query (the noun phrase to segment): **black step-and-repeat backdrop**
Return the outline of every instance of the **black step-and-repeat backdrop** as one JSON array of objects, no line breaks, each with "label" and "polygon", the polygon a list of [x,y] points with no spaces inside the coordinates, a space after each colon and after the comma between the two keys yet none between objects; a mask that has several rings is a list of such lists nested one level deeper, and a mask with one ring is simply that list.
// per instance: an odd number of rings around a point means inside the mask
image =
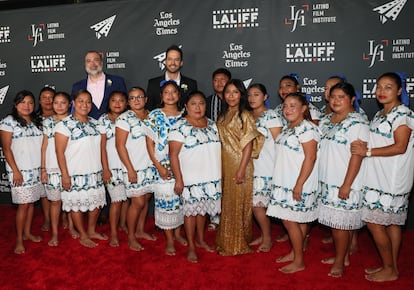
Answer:
[{"label": "black step-and-repeat backdrop", "polygon": [[[200,89],[208,95],[212,92],[211,74],[217,67],[227,67],[235,77],[243,79],[245,83],[260,82],[268,88],[272,106],[276,106],[280,101],[277,94],[278,82],[281,76],[293,72],[298,73],[303,91],[311,95],[315,105],[320,106],[324,104],[323,92],[325,80],[333,74],[344,74],[362,95],[362,107],[371,117],[378,109],[374,94],[376,78],[385,71],[400,71],[406,73],[408,90],[411,95],[411,109],[414,105],[414,35],[412,29],[414,10],[414,2],[405,0],[381,0],[359,1],[325,0],[319,1],[229,0],[159,1],[111,1],[5,11],[0,11],[0,118],[10,112],[13,97],[20,89],[28,89],[37,94],[43,86],[48,85],[70,93],[73,83],[85,77],[84,56],[87,50],[98,50],[104,57],[106,72],[123,76],[129,88],[134,85],[146,87],[148,79],[163,74],[165,49],[172,44],[180,45],[184,52],[183,74],[197,80]],[[3,198],[10,192],[4,170],[4,156],[0,150],[0,191]],[[414,224],[412,212],[410,220]]]}]

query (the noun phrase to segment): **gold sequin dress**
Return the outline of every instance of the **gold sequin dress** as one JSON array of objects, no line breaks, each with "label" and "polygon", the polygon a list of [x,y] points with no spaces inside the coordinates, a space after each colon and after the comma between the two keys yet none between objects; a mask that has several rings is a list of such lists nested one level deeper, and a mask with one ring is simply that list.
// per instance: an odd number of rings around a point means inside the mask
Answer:
[{"label": "gold sequin dress", "polygon": [[257,158],[264,143],[264,136],[259,133],[256,128],[255,121],[251,113],[247,111],[243,111],[240,120],[238,109],[229,109],[225,116],[220,117],[217,124],[222,145],[222,209],[219,228],[217,234],[216,242],[218,253],[226,256],[244,254],[251,252],[249,245],[252,239],[252,200],[253,178],[253,163],[251,158],[246,169],[246,176],[244,184],[236,184],[234,179],[241,161],[243,148],[253,140],[253,145],[252,158]]}]

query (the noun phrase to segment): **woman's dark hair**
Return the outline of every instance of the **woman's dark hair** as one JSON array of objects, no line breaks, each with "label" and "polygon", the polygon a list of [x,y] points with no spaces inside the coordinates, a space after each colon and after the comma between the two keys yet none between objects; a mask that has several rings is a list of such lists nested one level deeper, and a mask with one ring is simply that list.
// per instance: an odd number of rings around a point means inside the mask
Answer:
[{"label": "woman's dark hair", "polygon": [[356,92],[352,84],[351,84],[347,82],[340,82],[331,87],[330,91],[330,95],[335,89],[341,89],[347,95],[352,99],[352,97],[356,97]]},{"label": "woman's dark hair", "polygon": [[[230,79],[226,84],[223,90],[223,96],[225,96],[225,93],[229,85],[234,85],[236,88],[240,93],[240,102],[238,108],[239,113],[239,117],[241,120],[241,113],[245,110],[251,111],[252,110],[247,100],[247,91],[242,80],[238,79]],[[228,111],[228,106],[227,101],[223,102],[223,108],[220,114],[220,117],[225,115]]]},{"label": "woman's dark hair", "polygon": [[74,100],[76,100],[81,94],[85,94],[89,95],[89,96],[92,101],[92,96],[90,92],[88,90],[84,89],[81,89],[75,93],[73,99]]},{"label": "woman's dark hair", "polygon": [[42,88],[39,93],[39,103],[38,107],[36,111],[36,115],[37,114],[40,116],[44,115],[43,114],[43,109],[40,104],[40,98],[43,92],[48,91],[52,93],[53,95],[53,97],[56,93],[55,89],[51,87],[47,86],[46,86]]},{"label": "woman's dark hair", "polygon": [[[112,110],[110,110],[109,102],[114,95],[121,95],[125,100],[127,104],[128,102],[128,97],[126,93],[122,91],[119,91],[115,90],[117,91],[112,91],[109,96],[108,103],[108,107],[106,111],[106,113],[108,113]],[[127,110],[127,106],[126,106],[123,112]]]},{"label": "woman's dark hair", "polygon": [[[35,98],[32,92],[31,92],[27,90],[22,90],[17,93],[13,100],[13,106],[11,114],[12,116],[21,126],[26,127],[27,123],[25,119],[21,117],[18,113],[16,106],[24,100],[24,98],[28,96],[32,98],[33,100],[34,106],[35,104]],[[41,118],[33,109],[33,111],[30,115],[30,119],[33,123],[38,129],[42,130],[42,123]]]},{"label": "woman's dark hair", "polygon": [[178,93],[179,97],[179,100],[177,104],[178,109],[180,110],[182,106],[181,105],[181,100],[180,102],[181,96],[181,92],[179,87],[177,83],[173,80],[167,80],[162,82],[161,81],[160,88],[160,95],[161,101],[160,108],[164,107],[164,104],[162,99],[162,95],[165,89],[168,85],[173,85],[176,89]]},{"label": "woman's dark hair", "polygon": [[265,86],[263,84],[259,83],[253,83],[248,86],[247,90],[248,92],[251,88],[255,88],[259,90],[265,95],[267,95],[267,90]]},{"label": "woman's dark hair", "polygon": [[295,98],[297,100],[304,106],[306,106],[306,109],[303,115],[304,119],[309,120],[307,121],[312,121],[311,115],[309,109],[309,104],[306,98],[306,95],[302,93],[298,92],[294,92],[296,93],[290,93],[286,96],[285,101],[289,97]]},{"label": "woman's dark hair", "polygon": [[[187,105],[190,100],[194,97],[197,96],[201,96],[204,100],[206,103],[206,97],[204,93],[200,91],[196,90],[197,91],[193,91],[187,96],[186,96],[183,102],[183,105]],[[185,109],[182,115],[183,117],[187,115],[188,113],[186,108],[184,107]]]},{"label": "woman's dark hair", "polygon": [[141,88],[143,87],[137,86],[133,86],[128,92],[128,94],[135,90],[140,90],[145,94],[143,95],[147,97],[147,95],[145,89]]},{"label": "woman's dark hair", "polygon": [[279,82],[280,84],[283,80],[287,79],[293,81],[296,86],[300,86],[298,79],[298,76],[295,74],[290,74],[282,76]]}]

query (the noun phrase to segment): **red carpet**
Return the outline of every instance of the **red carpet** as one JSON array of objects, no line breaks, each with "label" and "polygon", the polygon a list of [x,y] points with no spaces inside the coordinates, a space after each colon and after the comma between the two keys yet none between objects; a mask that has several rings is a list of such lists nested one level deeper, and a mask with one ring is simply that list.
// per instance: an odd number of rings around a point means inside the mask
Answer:
[{"label": "red carpet", "polygon": [[[344,277],[337,279],[326,276],[330,266],[321,264],[320,260],[333,254],[333,246],[321,244],[321,239],[328,233],[318,226],[314,227],[311,233],[310,247],[305,256],[306,268],[303,272],[287,275],[279,272],[275,259],[289,250],[289,243],[276,243],[270,253],[256,253],[248,255],[232,257],[225,257],[199,250],[199,264],[192,264],[186,261],[186,248],[177,244],[177,254],[174,258],[164,255],[165,241],[162,232],[153,230],[153,219],[148,222],[148,230],[154,232],[159,237],[157,242],[141,241],[146,250],[139,252],[132,252],[127,246],[125,233],[120,233],[121,247],[112,249],[107,242],[100,242],[98,248],[88,249],[83,247],[64,230],[60,230],[60,246],[53,248],[47,245],[50,233],[40,231],[40,209],[36,207],[33,228],[34,234],[41,234],[43,241],[39,243],[25,241],[26,253],[22,255],[13,254],[15,238],[15,207],[1,205],[0,210],[0,250],[0,289],[7,289],[339,289],[414,289],[414,264],[414,230],[403,231],[403,243],[399,260],[400,276],[398,281],[383,283],[368,282],[364,278],[363,268],[379,265],[379,259],[367,230],[362,230],[359,239],[359,251],[351,257],[351,266],[347,267]],[[280,225],[274,223],[273,230],[274,237],[283,231]],[[207,232],[207,241],[213,243],[215,234]],[[97,229],[109,235],[108,224]]]}]

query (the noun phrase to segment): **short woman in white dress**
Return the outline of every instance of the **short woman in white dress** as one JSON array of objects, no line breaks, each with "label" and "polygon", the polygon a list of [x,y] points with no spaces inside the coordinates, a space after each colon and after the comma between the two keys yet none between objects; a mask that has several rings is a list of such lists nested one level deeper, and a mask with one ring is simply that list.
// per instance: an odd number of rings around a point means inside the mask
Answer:
[{"label": "short woman in white dress", "polygon": [[261,83],[251,84],[248,88],[248,101],[253,113],[253,116],[256,121],[257,130],[265,137],[265,141],[259,155],[258,159],[253,159],[254,170],[253,183],[253,213],[256,221],[262,234],[249,245],[259,245],[257,252],[269,252],[272,246],[271,231],[271,225],[270,218],[265,214],[270,200],[272,185],[272,178],[275,160],[275,140],[283,126],[282,122],[274,110],[268,109],[265,104],[268,99],[266,87]]},{"label": "short woman in white dress", "polygon": [[145,232],[144,229],[148,206],[148,197],[152,191],[152,185],[155,180],[155,170],[147,152],[145,126],[143,121],[148,114],[145,105],[148,99],[143,88],[135,87],[128,92],[128,102],[130,109],[119,116],[116,122],[116,147],[120,158],[122,162],[122,168],[123,176],[127,197],[131,199],[131,203],[128,209],[127,216],[128,238],[128,244],[130,248],[135,251],[139,251],[143,249],[142,245],[137,240],[137,238],[143,238],[147,240],[156,240],[155,236]]},{"label": "short woman in white dress", "polygon": [[[69,115],[70,102],[70,96],[64,92],[59,92],[54,95],[52,100],[53,104],[54,115],[43,119],[43,138],[41,156],[41,178],[42,182],[45,186],[47,197],[50,203],[50,215],[52,236],[48,243],[49,246],[58,246],[58,228],[62,205],[61,198],[62,187],[61,184],[61,175],[56,156],[55,145],[55,134],[54,130],[57,123]],[[68,221],[68,229],[73,238],[78,238],[79,236],[78,232],[74,228],[72,220],[69,214]]]},{"label": "short woman in white dress", "polygon": [[[101,134],[98,127],[98,122],[88,115],[92,108],[92,98],[90,93],[86,90],[81,90],[75,94],[73,102],[74,110],[73,114],[68,116],[57,124],[55,128],[55,141],[57,160],[62,176],[62,209],[70,213],[72,217],[74,224],[80,235],[79,241],[81,245],[92,248],[98,245],[91,239],[107,240],[108,236],[96,232],[96,225],[100,210],[106,203],[105,190],[102,180],[101,147]],[[86,231],[83,224],[83,213],[88,211],[88,228]]]},{"label": "short woman in white dress", "polygon": [[368,121],[363,115],[355,111],[354,105],[356,101],[355,90],[351,84],[344,82],[339,82],[330,89],[329,106],[333,111],[320,120],[319,127],[322,133],[319,155],[319,175],[320,191],[319,223],[332,228],[333,239],[336,251],[335,257],[322,259],[322,263],[333,264],[328,275],[334,277],[342,277],[346,265],[349,265],[349,256],[353,231],[361,228],[364,224],[361,219],[362,199],[362,175],[360,170],[363,158],[359,155],[351,154],[350,150],[352,142],[359,139],[368,143],[369,133]]},{"label": "short woman in white dress", "polygon": [[16,215],[16,242],[14,250],[15,254],[21,254],[26,251],[22,240],[26,239],[36,242],[40,242],[42,237],[33,235],[31,230],[34,208],[34,202],[38,201],[44,189],[40,179],[41,161],[40,157],[42,138],[42,126],[41,121],[34,112],[35,102],[35,97],[31,92],[24,90],[17,93],[13,101],[13,106],[11,114],[4,118],[0,123],[0,132],[2,147],[6,161],[6,169],[11,188],[12,203],[18,204]]},{"label": "short woman in white dress", "polygon": [[[109,211],[110,233],[110,238],[109,245],[113,247],[119,247],[118,230],[118,225],[122,224],[121,220],[125,223],[126,214],[128,206],[128,202],[123,179],[122,163],[117,152],[115,144],[115,120],[127,109],[127,97],[124,92],[114,91],[110,95],[108,105],[108,112],[102,115],[98,121],[100,127],[100,131],[102,135],[101,143],[102,165],[103,168],[102,179],[107,188],[111,201]],[[121,218],[122,213],[125,215]]]},{"label": "short woman in white dress", "polygon": [[171,129],[182,116],[181,110],[179,109],[180,89],[175,81],[170,81],[161,82],[161,108],[151,111],[146,120],[145,119],[147,148],[150,157],[157,171],[157,178],[154,184],[154,197],[155,207],[154,211],[155,219],[155,225],[164,230],[167,241],[165,251],[166,255],[175,255],[176,251],[174,243],[174,239],[186,246],[188,242],[182,237],[180,232],[184,219],[180,197],[174,190],[175,180],[171,170],[168,152],[168,134]]},{"label": "short woman in white dress", "polygon": [[384,108],[376,113],[370,124],[370,136],[368,146],[359,141],[353,143],[352,153],[365,156],[363,198],[363,206],[362,217],[373,237],[381,257],[382,263],[381,267],[365,269],[367,280],[379,282],[397,280],[399,275],[397,262],[401,241],[401,227],[405,222],[407,217],[408,201],[414,178],[414,112],[408,108],[409,98],[406,90],[404,77],[394,73],[386,73],[378,78],[375,94],[377,100]]},{"label": "short woman in white dress", "polygon": [[286,255],[280,257],[275,261],[279,263],[286,262],[292,262],[278,270],[284,273],[292,273],[300,271],[305,268],[303,257],[304,242],[307,234],[307,224],[317,219],[317,210],[318,202],[317,198],[318,180],[317,172],[318,168],[316,161],[317,157],[317,148],[320,137],[319,129],[310,121],[310,115],[305,95],[298,93],[293,93],[286,96],[283,108],[283,114],[288,122],[288,126],[284,127],[276,140],[276,159],[273,174],[272,187],[272,194],[268,208],[267,215],[281,219],[288,232],[292,247],[292,250]]},{"label": "short woman in white dress", "polygon": [[[196,246],[201,247],[210,252],[215,250],[204,239],[204,232],[206,220],[206,214],[213,216],[220,214],[221,210],[221,145],[217,127],[213,121],[205,117],[206,107],[206,97],[202,92],[196,91],[191,93],[184,101],[185,105],[185,111],[182,118],[178,121],[169,133],[169,153],[172,171],[175,178],[175,182],[174,191],[180,195],[183,203],[184,221],[184,226],[188,242],[187,260],[191,262],[197,262]],[[197,230],[197,242],[193,241]]]}]

